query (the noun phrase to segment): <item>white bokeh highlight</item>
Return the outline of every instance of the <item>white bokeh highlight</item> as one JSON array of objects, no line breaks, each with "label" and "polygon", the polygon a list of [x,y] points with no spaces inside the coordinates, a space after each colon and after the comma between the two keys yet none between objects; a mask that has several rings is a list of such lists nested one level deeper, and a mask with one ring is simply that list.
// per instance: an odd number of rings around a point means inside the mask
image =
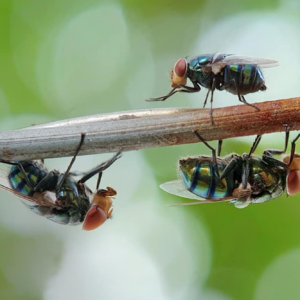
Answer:
[{"label": "white bokeh highlight", "polygon": [[261,300],[270,299],[274,300],[291,299],[299,299],[300,295],[300,288],[299,284],[300,270],[299,266],[300,264],[300,248],[296,248],[296,249],[286,252],[274,260],[264,271],[261,277],[260,277],[257,285],[254,300]]},{"label": "white bokeh highlight", "polygon": [[[130,51],[130,44],[125,20],[121,8],[117,4],[111,3],[97,6],[81,12],[70,19],[60,28],[55,37],[51,36],[46,39],[39,55],[39,60],[37,68],[40,90],[47,104],[51,104],[56,103],[59,109],[74,113],[78,107],[82,107],[82,101],[90,102],[98,100],[97,113],[104,102],[109,102],[107,99],[101,96],[105,90],[109,88],[113,89],[114,84],[117,84],[116,79],[125,69]],[[52,61],[47,70],[44,61],[50,61],[44,56],[48,55]],[[106,33],[109,27],[109,35]]]}]

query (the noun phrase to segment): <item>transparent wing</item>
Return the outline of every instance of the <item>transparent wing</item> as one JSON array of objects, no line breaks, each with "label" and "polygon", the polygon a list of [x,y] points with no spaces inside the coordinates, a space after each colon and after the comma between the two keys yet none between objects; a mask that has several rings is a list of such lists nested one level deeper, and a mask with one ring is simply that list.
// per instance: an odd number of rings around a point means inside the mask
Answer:
[{"label": "transparent wing", "polygon": [[235,198],[231,197],[228,197],[212,199],[205,199],[198,196],[188,191],[181,180],[174,180],[160,185],[160,188],[169,193],[178,196],[189,199],[196,200],[198,201],[195,201],[169,205],[171,206],[186,205],[190,205],[206,203],[212,203],[225,201],[229,201]]},{"label": "transparent wing", "polygon": [[221,68],[225,67],[227,65],[234,64],[247,65],[251,64],[256,65],[262,68],[273,67],[278,66],[278,61],[270,59],[258,58],[254,57],[238,56],[233,56],[229,55],[231,56],[227,56],[222,60],[218,62],[211,64],[214,66],[218,66]]}]

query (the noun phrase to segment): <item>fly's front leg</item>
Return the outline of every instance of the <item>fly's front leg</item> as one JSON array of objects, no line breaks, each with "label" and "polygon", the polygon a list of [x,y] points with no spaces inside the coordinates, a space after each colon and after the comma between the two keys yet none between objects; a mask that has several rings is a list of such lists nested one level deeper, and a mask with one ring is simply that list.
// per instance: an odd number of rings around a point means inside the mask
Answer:
[{"label": "fly's front leg", "polygon": [[112,165],[115,161],[121,157],[121,152],[118,152],[110,159],[102,163],[91,170],[84,175],[78,182],[78,184],[83,183],[84,183],[89,179],[95,175],[98,174],[97,186],[97,190],[99,187],[103,171],[105,170]]},{"label": "fly's front leg", "polygon": [[289,129],[290,129],[288,125],[285,124],[284,126],[286,127],[285,136],[285,145],[283,150],[272,149],[268,149],[264,150],[263,155],[266,156],[270,156],[284,154],[286,151],[288,145],[289,137]]},{"label": "fly's front leg", "polygon": [[200,91],[201,90],[200,85],[196,82],[191,82],[193,83],[193,87],[191,87],[184,85],[179,85],[173,88],[167,95],[155,98],[151,98],[145,100],[149,102],[156,101],[164,101],[174,94],[178,92],[189,93],[195,93]]},{"label": "fly's front leg", "polygon": [[109,219],[111,217],[113,210],[113,208],[111,208],[107,215],[107,219]]},{"label": "fly's front leg", "polygon": [[289,163],[287,164],[287,168],[288,167],[292,164],[295,153],[296,143],[297,139],[298,140],[300,136],[300,135],[299,133],[293,141],[292,140],[291,146],[291,150]]},{"label": "fly's front leg", "polygon": [[103,172],[101,172],[103,171],[99,172],[96,185],[96,188],[98,191],[102,177]]}]

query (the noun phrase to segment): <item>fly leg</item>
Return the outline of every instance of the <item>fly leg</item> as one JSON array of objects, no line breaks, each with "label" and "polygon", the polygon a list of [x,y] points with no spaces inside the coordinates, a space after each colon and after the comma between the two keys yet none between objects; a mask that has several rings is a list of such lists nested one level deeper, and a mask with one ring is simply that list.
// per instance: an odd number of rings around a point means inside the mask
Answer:
[{"label": "fly leg", "polygon": [[[10,165],[18,166],[19,169],[26,183],[29,187],[32,192],[41,192],[45,190],[54,190],[57,182],[57,171],[52,171],[46,174],[46,176],[42,178],[42,180],[37,183],[36,186],[32,186],[32,184],[28,176],[25,171],[23,164],[27,162],[19,163],[21,162],[12,162],[4,160],[0,160],[0,162]],[[33,162],[29,161],[28,162],[28,164],[33,164]]]},{"label": "fly leg", "polygon": [[66,178],[69,174],[71,168],[84,142],[85,136],[85,135],[83,132],[81,135],[81,139],[79,144],[71,161],[64,175],[60,181],[57,185],[57,190],[59,191],[61,188]]},{"label": "fly leg", "polygon": [[145,100],[149,102],[158,101],[164,101],[174,94],[178,92],[189,93],[195,93],[200,91],[201,90],[200,85],[196,82],[191,82],[193,83],[193,87],[191,87],[183,85],[179,85],[173,88],[167,95],[155,98],[151,98]]},{"label": "fly leg", "polygon": [[210,111],[210,116],[211,124],[215,124],[213,122],[213,112],[212,114],[213,110],[212,106],[213,100],[213,96],[216,86],[216,82],[215,78],[213,78],[211,87],[208,91],[206,95],[206,96],[203,107],[204,109],[206,105],[210,93],[211,95],[210,102],[211,106]]},{"label": "fly leg", "polygon": [[102,176],[103,171],[110,167],[115,161],[121,157],[121,152],[118,152],[110,159],[102,163],[91,170],[84,175],[78,182],[78,184],[83,183],[84,183],[89,179],[94,176],[94,175],[99,174],[98,177],[96,189],[97,188],[98,190]]},{"label": "fly leg", "polygon": [[246,101],[244,96],[239,94],[238,92],[238,95],[239,101],[243,103],[256,109],[257,110],[261,110],[256,106],[254,105],[249,103]]},{"label": "fly leg", "polygon": [[[251,186],[248,182],[250,168],[249,163],[249,158],[248,154],[244,154],[242,158],[236,158],[232,160],[223,172],[226,171],[227,167],[229,167],[233,170],[236,168],[238,163],[239,163],[242,170],[241,178],[241,182],[237,188],[233,190],[232,195],[232,196],[236,198],[236,199],[231,202],[238,208],[243,208],[247,206],[251,203]],[[255,145],[254,147],[251,148],[255,148]],[[221,178],[223,175],[222,173]]]},{"label": "fly leg", "polygon": [[257,135],[252,145],[248,154],[244,154],[243,157],[242,177],[242,189],[246,189],[247,188],[249,173],[250,168],[249,165],[249,159],[256,149],[258,145],[261,140],[262,135]]},{"label": "fly leg", "polygon": [[236,155],[231,155],[231,159],[222,172],[220,176],[220,180],[221,179],[225,178],[229,174],[235,171],[235,170],[238,166],[240,163],[241,158],[234,156]]},{"label": "fly leg", "polygon": [[213,100],[213,96],[216,85],[215,78],[213,78],[211,91],[211,95],[210,104],[211,104],[210,111],[210,116],[211,124],[213,124],[213,110],[212,106]]},{"label": "fly leg", "polygon": [[[199,131],[195,130],[194,133],[198,138],[201,142],[202,142],[211,150],[212,154],[213,163],[217,176],[219,177],[218,165],[217,164],[216,150],[207,143],[198,132]],[[220,151],[219,148],[218,151]]]},{"label": "fly leg", "polygon": [[299,133],[293,141],[292,140],[291,146],[291,150],[289,164],[288,162],[287,166],[288,168],[291,164],[293,160],[295,154],[296,142],[299,139],[300,135]]},{"label": "fly leg", "polygon": [[221,154],[221,151],[223,140],[219,140],[218,142],[217,155],[219,158]]},{"label": "fly leg", "polygon": [[250,170],[249,159],[256,149],[258,145],[261,140],[262,135],[257,135],[257,136],[252,145],[248,154],[244,154],[241,159],[241,157],[233,157],[232,159],[225,168],[222,173],[220,177],[221,179],[225,177],[236,169],[239,164],[242,170],[241,178],[241,182],[239,186],[234,190],[232,195],[238,199],[234,203],[236,207],[242,208],[247,206],[251,201],[250,197],[251,195],[251,187],[248,182]]},{"label": "fly leg", "polygon": [[208,89],[208,91],[206,95],[203,107],[204,109],[207,103],[208,97],[211,92],[211,89]]},{"label": "fly leg", "polygon": [[34,187],[33,187],[29,178],[28,177],[28,176],[25,171],[23,165],[19,162],[12,162],[4,160],[1,159],[0,162],[6,164],[14,166],[18,166],[19,169],[23,176],[25,181],[26,181],[26,183],[33,192],[35,191]]},{"label": "fly leg", "polygon": [[270,156],[284,154],[286,151],[288,145],[289,137],[289,129],[290,129],[288,125],[287,124],[283,125],[286,127],[285,134],[285,145],[283,150],[272,149],[268,149],[264,150],[263,155],[264,156]]},{"label": "fly leg", "polygon": [[254,142],[253,143],[251,148],[250,149],[249,154],[248,152],[248,157],[249,157],[253,154],[256,149],[258,145],[261,140],[262,135],[257,135],[257,136]]},{"label": "fly leg", "polygon": [[220,87],[219,90],[225,90],[229,88],[230,87],[234,87],[236,91],[236,93],[240,102],[241,102],[256,109],[257,110],[261,110],[258,107],[252,104],[247,102],[244,96],[240,94],[236,83],[235,79],[232,79],[227,82],[223,84],[224,85]]}]

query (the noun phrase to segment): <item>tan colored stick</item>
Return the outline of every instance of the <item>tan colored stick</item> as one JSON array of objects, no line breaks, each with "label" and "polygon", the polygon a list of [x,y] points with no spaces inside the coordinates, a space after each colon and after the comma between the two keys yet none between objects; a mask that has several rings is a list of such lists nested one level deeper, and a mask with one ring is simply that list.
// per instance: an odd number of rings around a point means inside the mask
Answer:
[{"label": "tan colored stick", "polygon": [[13,131],[0,132],[0,158],[8,160],[19,160],[69,156],[73,155],[80,140],[81,133],[86,133],[86,138],[79,155],[135,150],[199,142],[193,132],[196,128],[200,130],[201,136],[207,141],[227,138],[284,131],[287,124],[291,130],[300,130],[300,97],[286,99],[254,104],[259,107],[260,111],[246,105],[240,105],[215,109],[213,111],[214,125],[210,121],[209,109],[173,108],[129,111],[83,117],[74,119],[60,121]]}]

